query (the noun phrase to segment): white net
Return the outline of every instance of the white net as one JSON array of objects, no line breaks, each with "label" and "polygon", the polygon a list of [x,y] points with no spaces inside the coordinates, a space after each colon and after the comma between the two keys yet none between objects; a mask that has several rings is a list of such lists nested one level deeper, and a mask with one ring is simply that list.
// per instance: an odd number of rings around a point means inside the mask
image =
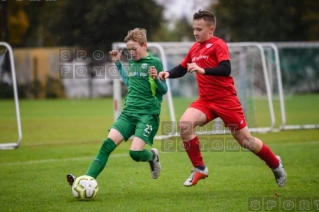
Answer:
[{"label": "white net", "polygon": [[[236,88],[243,107],[248,124],[252,131],[260,132],[261,131],[266,132],[272,130],[274,124],[271,97],[269,83],[266,70],[262,47],[254,43],[231,44],[229,47],[232,65],[232,76],[234,79]],[[169,134],[170,130],[169,123],[180,118],[191,102],[198,98],[198,90],[195,75],[188,74],[183,77],[178,79],[172,79],[168,81],[170,89],[174,111],[174,120],[170,116],[171,110],[169,106],[169,97],[162,103],[161,124],[161,128],[158,134]],[[178,65],[183,59],[193,43],[189,42],[167,42],[163,43],[156,43],[157,45],[148,44],[149,50],[156,56],[163,59],[162,54],[162,50],[164,50],[165,56],[166,70]],[[222,120],[217,120],[209,124],[203,129],[197,129],[203,134],[216,134],[215,125],[223,126]],[[114,44],[114,48],[124,48],[125,44]],[[162,49],[158,48],[158,44]]]},{"label": "white net", "polygon": [[[319,128],[318,122],[319,118],[318,108],[319,100],[318,94],[319,88],[319,67],[318,62],[319,42],[307,43],[266,43],[247,42],[243,43],[228,43],[231,60],[232,71],[231,75],[234,79],[236,90],[241,103],[251,132],[265,132],[298,129],[310,129]],[[194,75],[188,74],[181,78],[168,80],[170,91],[162,105],[161,124],[161,128],[158,134],[162,135],[166,135],[171,132],[171,128],[176,127],[177,123],[170,127],[168,123],[171,123],[176,120],[178,121],[191,102],[198,98],[197,84]],[[159,42],[159,43],[148,43],[149,50],[156,56],[162,59],[165,71],[173,67],[179,65],[192,45],[192,42]],[[223,125],[222,120],[217,120],[204,128],[197,128],[203,134],[218,134],[214,129],[214,125]],[[125,43],[114,43],[112,48],[125,48]],[[121,88],[114,88],[115,93]]]},{"label": "white net", "polygon": [[[257,44],[253,43],[234,43],[228,44],[231,60],[232,72],[231,76],[234,78],[235,86],[245,114],[248,124],[252,131],[268,131],[272,130],[274,122],[271,112],[272,107],[271,96],[269,92],[269,86],[267,76],[265,76],[266,68],[263,64],[263,52]],[[182,78],[176,79],[170,81],[176,117],[178,120],[189,104],[198,97],[196,80],[194,75],[188,74]],[[168,68],[172,68],[180,63],[193,43],[159,43],[164,48],[168,64]],[[209,126],[205,129],[214,129],[214,126]],[[208,130],[207,130],[207,133],[215,133]],[[212,121],[211,125],[215,125],[216,123]],[[217,121],[223,125],[219,119]]]}]

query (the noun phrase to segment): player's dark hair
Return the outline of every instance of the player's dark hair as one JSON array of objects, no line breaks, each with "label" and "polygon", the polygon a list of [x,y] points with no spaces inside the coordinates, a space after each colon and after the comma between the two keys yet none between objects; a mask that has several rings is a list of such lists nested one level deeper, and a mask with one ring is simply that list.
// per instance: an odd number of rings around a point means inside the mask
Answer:
[{"label": "player's dark hair", "polygon": [[193,18],[193,20],[198,20],[202,19],[207,22],[214,26],[215,28],[216,26],[216,18],[214,14],[212,12],[204,10],[199,10],[198,12],[194,13]]}]

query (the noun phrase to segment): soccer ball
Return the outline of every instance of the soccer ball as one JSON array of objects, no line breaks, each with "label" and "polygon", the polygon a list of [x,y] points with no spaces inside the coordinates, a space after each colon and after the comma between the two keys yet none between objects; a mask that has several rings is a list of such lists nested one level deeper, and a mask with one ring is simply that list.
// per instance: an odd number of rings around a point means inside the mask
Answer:
[{"label": "soccer ball", "polygon": [[80,200],[93,200],[97,194],[99,189],[97,182],[93,177],[85,175],[77,177],[72,186],[72,192],[75,198],[77,198]]}]

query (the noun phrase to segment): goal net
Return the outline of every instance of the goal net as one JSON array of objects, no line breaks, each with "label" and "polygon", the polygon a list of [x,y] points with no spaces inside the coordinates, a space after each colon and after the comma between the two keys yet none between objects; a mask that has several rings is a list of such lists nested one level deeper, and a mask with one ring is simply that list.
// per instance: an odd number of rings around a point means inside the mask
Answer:
[{"label": "goal net", "polygon": [[[228,44],[231,59],[232,71],[231,75],[234,79],[236,89],[243,108],[248,125],[252,132],[268,132],[274,130],[275,124],[275,118],[272,99],[271,90],[267,68],[266,59],[263,46],[261,44],[253,43],[232,43]],[[183,77],[178,79],[170,79],[167,81],[169,88],[168,94],[165,97],[162,105],[161,120],[161,127],[158,132],[158,137],[175,134],[177,123],[184,111],[188,108],[189,104],[198,98],[198,92],[196,80],[194,75],[188,74]],[[178,65],[183,59],[193,43],[189,42],[161,42],[157,43],[148,43],[148,50],[163,61],[164,70],[168,70],[173,67]],[[220,134],[229,133],[228,129],[225,129],[223,122],[219,119],[217,119],[203,127],[196,128],[198,134]],[[115,118],[119,115],[121,96],[120,80],[114,82],[114,96],[116,108],[115,109]],[[125,43],[113,43],[113,49],[125,49]]]},{"label": "goal net", "polygon": [[[285,123],[282,127],[283,130],[314,129],[319,129],[319,55],[319,42],[278,42],[280,43],[275,43],[278,49],[280,57],[280,67],[282,75],[282,83],[285,99],[285,104],[286,118]],[[276,90],[272,90],[276,94]]]}]

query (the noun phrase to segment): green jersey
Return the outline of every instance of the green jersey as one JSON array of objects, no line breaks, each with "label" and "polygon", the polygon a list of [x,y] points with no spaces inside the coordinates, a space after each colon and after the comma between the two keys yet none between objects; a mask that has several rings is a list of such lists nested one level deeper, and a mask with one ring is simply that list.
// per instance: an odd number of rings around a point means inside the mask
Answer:
[{"label": "green jersey", "polygon": [[158,73],[164,70],[161,61],[156,57],[155,57],[148,52],[148,56],[136,61],[132,59],[129,62],[129,70],[126,72],[123,67],[122,63],[118,62],[116,65],[124,82],[128,87],[128,92],[125,98],[125,102],[123,112],[133,113],[138,114],[146,114],[159,115],[161,108],[162,97],[167,91],[166,83],[159,80],[155,80],[148,74],[148,70],[150,66],[154,66]]}]

